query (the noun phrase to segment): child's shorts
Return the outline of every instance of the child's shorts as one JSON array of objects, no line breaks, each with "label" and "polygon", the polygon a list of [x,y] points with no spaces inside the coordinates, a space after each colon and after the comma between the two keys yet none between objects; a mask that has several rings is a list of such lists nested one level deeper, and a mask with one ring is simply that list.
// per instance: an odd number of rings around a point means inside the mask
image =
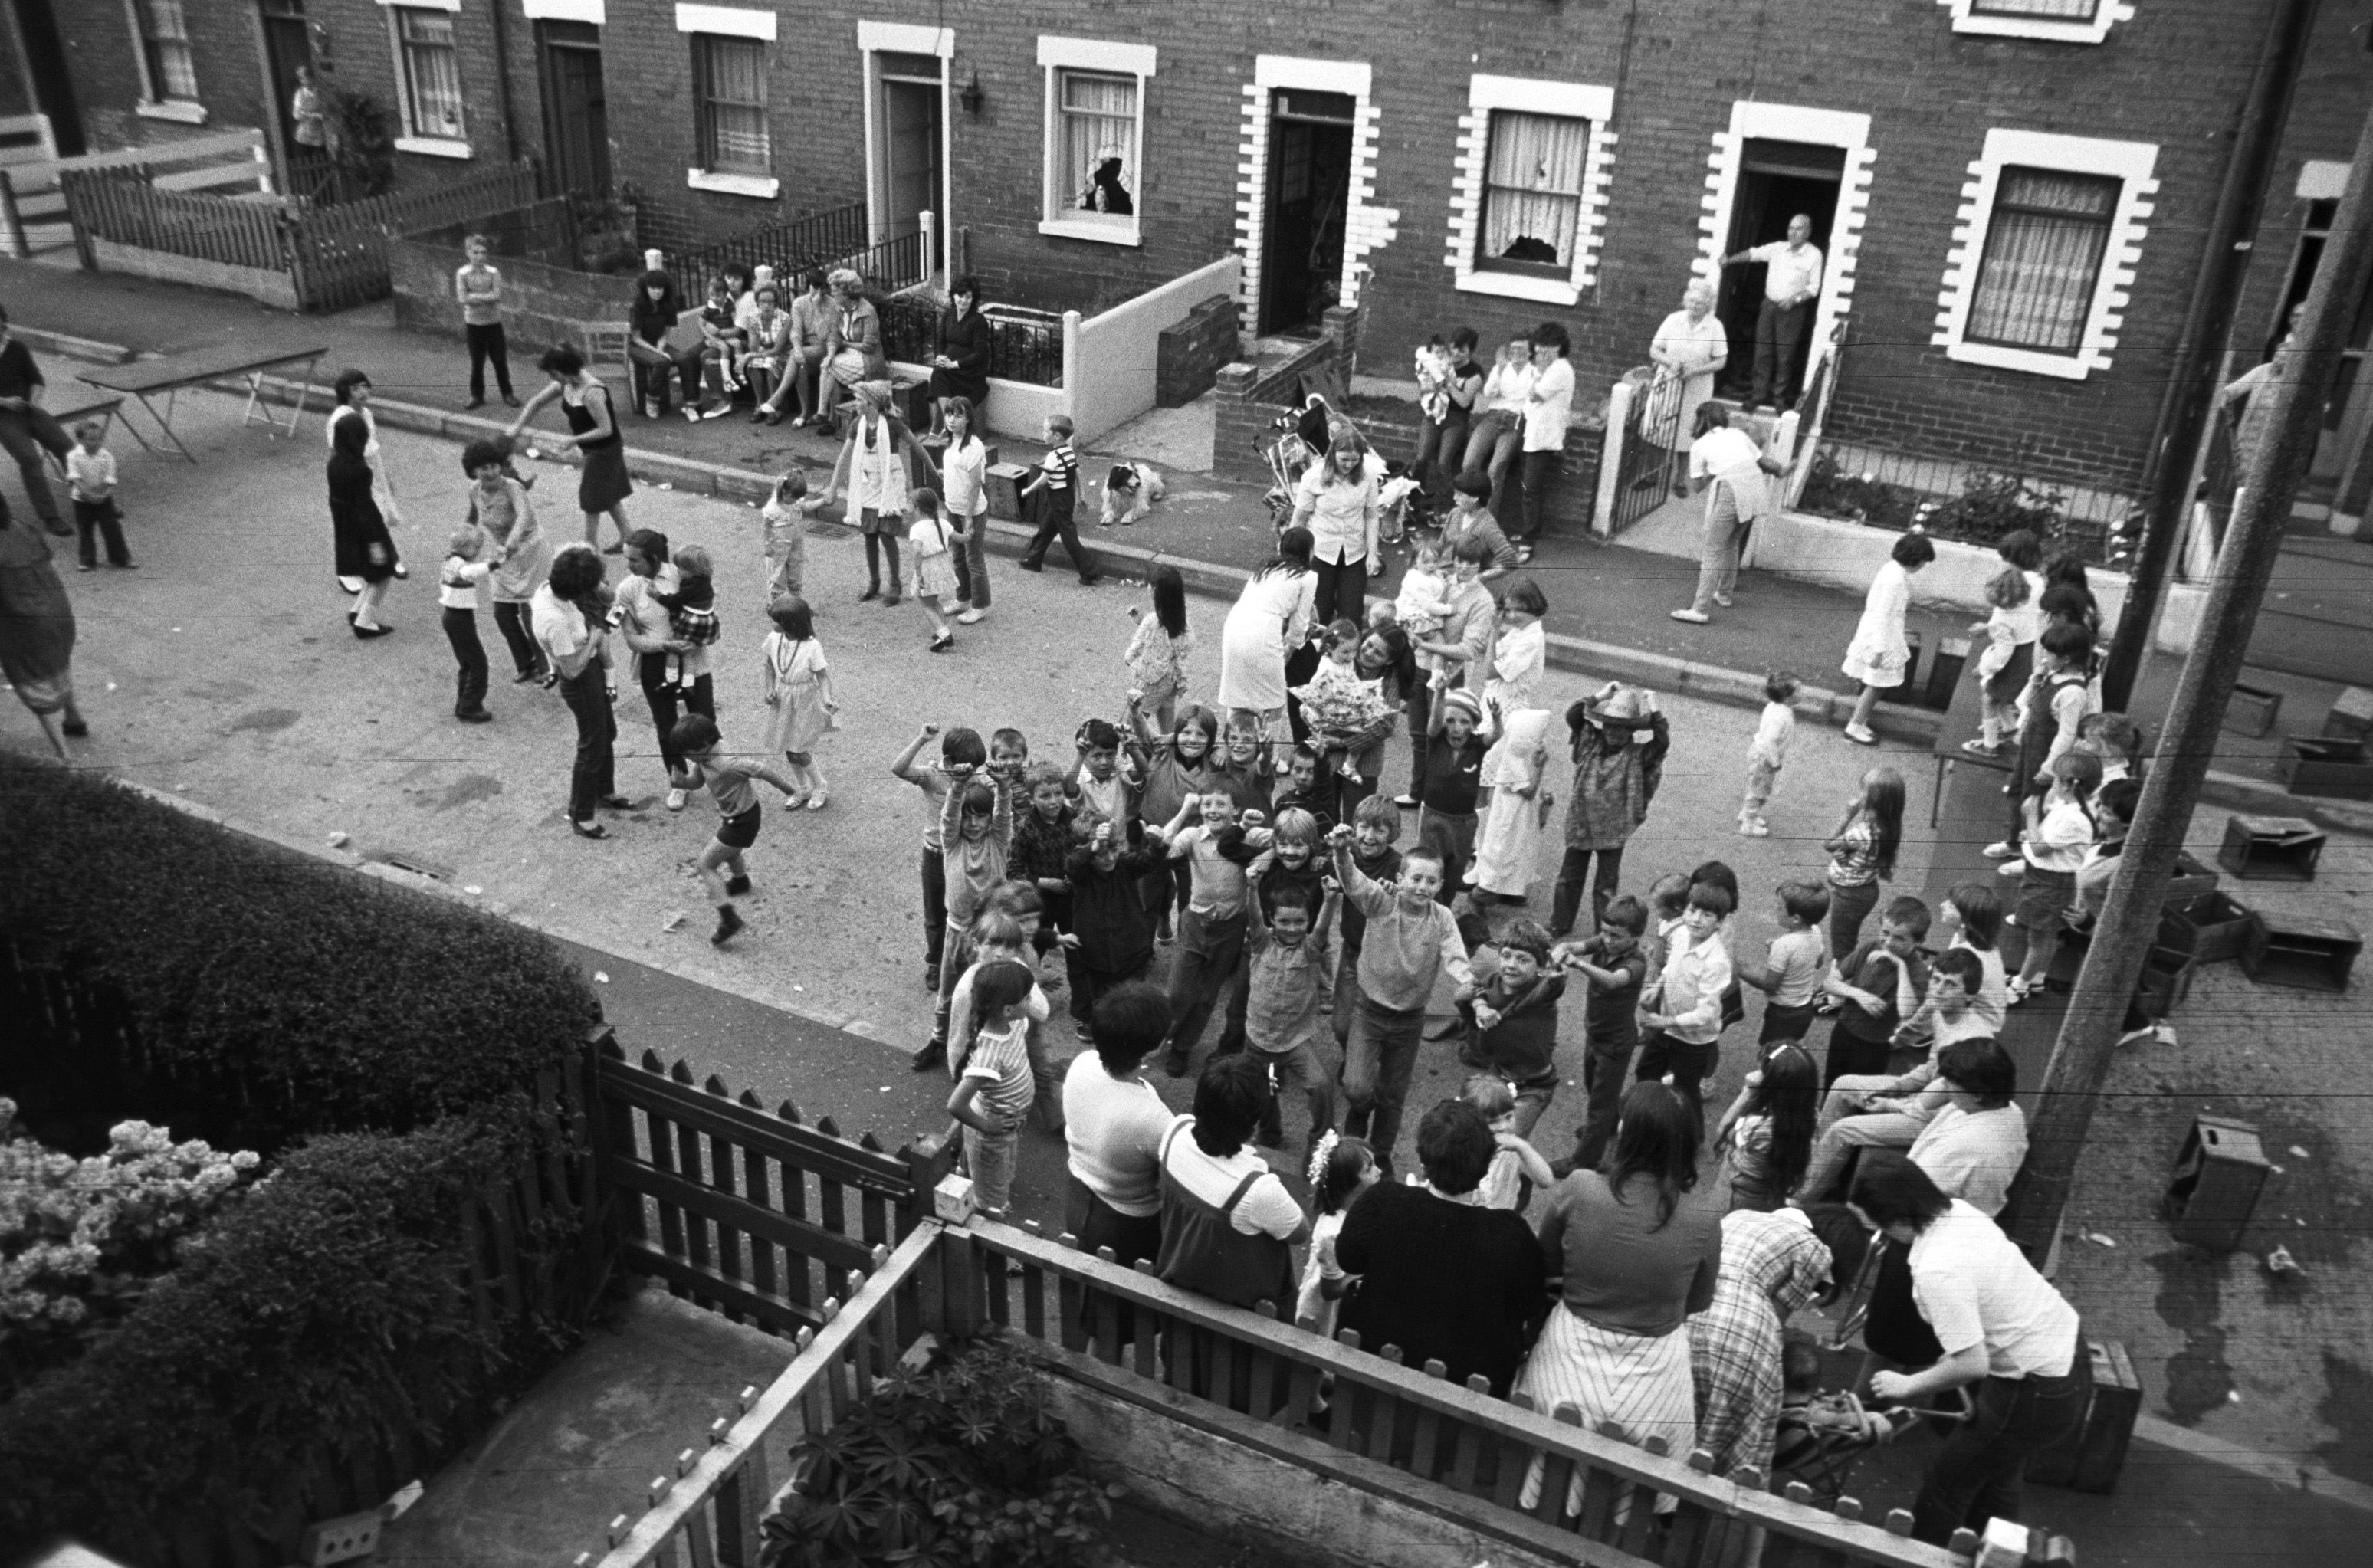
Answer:
[{"label": "child's shorts", "polygon": [[2020,928],[2031,942],[2056,936],[2066,925],[2066,912],[2075,901],[2076,875],[2072,872],[2048,871],[2029,863],[2024,871],[2016,909]]},{"label": "child's shorts", "polygon": [[1775,1001],[1766,1006],[1759,1036],[1759,1044],[1768,1044],[1777,1041],[1801,1042],[1806,1036],[1815,1013],[1815,1004],[1811,1002],[1792,1006],[1780,1004]]},{"label": "child's shorts", "polygon": [[758,835],[761,821],[762,806],[754,802],[747,810],[720,821],[716,836],[719,842],[732,849],[746,849],[754,845]]}]

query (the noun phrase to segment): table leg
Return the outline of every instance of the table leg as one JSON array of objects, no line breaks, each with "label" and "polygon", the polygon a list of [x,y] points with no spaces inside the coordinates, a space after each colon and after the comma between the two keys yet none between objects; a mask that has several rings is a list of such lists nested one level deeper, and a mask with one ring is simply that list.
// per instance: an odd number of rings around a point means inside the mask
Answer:
[{"label": "table leg", "polygon": [[299,395],[293,408],[285,435],[294,438],[310,393],[311,381],[317,370],[319,356],[306,361]]},{"label": "table leg", "polygon": [[[135,393],[153,420],[158,424],[164,438],[189,462],[195,465],[198,461],[181,440],[172,427],[170,417],[172,405],[171,395],[169,391],[167,409],[160,414],[146,392]],[[127,415],[126,423],[129,429],[130,424]]]},{"label": "table leg", "polygon": [[[248,372],[247,379],[250,390],[242,413],[242,429],[253,422],[252,416],[259,400],[264,373],[260,369]],[[266,422],[268,429],[276,432],[276,423],[267,415]]]},{"label": "table leg", "polygon": [[[120,421],[124,424],[127,433],[131,434],[144,451],[152,452],[156,450],[137,429],[135,425],[126,416]],[[111,432],[111,424],[119,417],[120,408],[110,409],[106,416],[110,422],[109,428]]]},{"label": "table leg", "polygon": [[1954,760],[1940,755],[1936,758],[1932,794],[1930,829],[1935,832],[1940,825],[1941,798],[1947,772],[1956,766]]}]

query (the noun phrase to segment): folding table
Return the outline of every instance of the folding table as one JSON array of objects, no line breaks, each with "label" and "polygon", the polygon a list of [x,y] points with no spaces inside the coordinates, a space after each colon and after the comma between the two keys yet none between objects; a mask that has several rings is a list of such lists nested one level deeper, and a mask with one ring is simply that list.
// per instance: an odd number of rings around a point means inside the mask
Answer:
[{"label": "folding table", "polygon": [[[76,368],[77,378],[93,386],[137,398],[172,446],[194,464],[197,461],[173,431],[170,420],[178,390],[230,377],[246,379],[250,392],[242,415],[242,427],[253,421],[264,374],[279,367],[304,363],[304,384],[285,430],[267,414],[263,421],[274,437],[294,434],[307,401],[318,361],[327,353],[325,344],[230,343],[120,366]],[[153,400],[161,392],[166,400],[161,410]]]}]

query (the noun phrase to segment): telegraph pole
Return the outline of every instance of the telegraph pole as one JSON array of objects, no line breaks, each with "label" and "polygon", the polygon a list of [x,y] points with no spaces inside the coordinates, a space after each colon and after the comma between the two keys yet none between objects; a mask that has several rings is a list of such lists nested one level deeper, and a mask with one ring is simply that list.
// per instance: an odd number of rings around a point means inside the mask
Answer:
[{"label": "telegraph pole", "polygon": [[2129,586],[2101,676],[2106,708],[2125,712],[2159,608],[2178,543],[2192,514],[2193,462],[2213,410],[2217,374],[2231,332],[2263,203],[2318,8],[2316,0],[2283,0],[2269,28],[2244,106],[2158,418],[2157,441],[2150,457],[2144,522],[2129,578]]},{"label": "telegraph pole", "polygon": [[2039,1264],[2050,1249],[2122,1031],[2122,1019],[2155,940],[2167,885],[2202,790],[2301,477],[2311,461],[2324,407],[2373,267],[2373,115],[2368,115],[2350,168],[2349,178],[2292,345],[2287,369],[2252,395],[2270,399],[2268,437],[2250,457],[2235,512],[2216,564],[2200,631],[2185,664],[2111,887],[2044,1076],[2027,1162],[2002,1218],[2005,1229]]}]

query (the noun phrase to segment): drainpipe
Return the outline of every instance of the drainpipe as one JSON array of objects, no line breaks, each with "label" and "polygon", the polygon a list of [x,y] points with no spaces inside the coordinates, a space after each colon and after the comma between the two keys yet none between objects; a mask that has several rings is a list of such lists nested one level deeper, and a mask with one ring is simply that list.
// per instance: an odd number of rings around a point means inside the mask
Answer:
[{"label": "drainpipe", "polygon": [[2125,709],[2158,613],[2178,541],[2190,512],[2192,463],[2209,422],[2222,356],[2231,330],[2258,226],[2312,28],[2317,0],[2278,0],[2237,126],[2223,184],[2157,420],[2145,478],[2146,510],[2128,590],[2103,673],[2103,703],[2112,712]]},{"label": "drainpipe", "polygon": [[512,86],[508,68],[507,33],[504,17],[505,0],[490,0],[493,52],[499,106],[503,123],[507,161],[515,164],[520,160],[520,153]]}]

